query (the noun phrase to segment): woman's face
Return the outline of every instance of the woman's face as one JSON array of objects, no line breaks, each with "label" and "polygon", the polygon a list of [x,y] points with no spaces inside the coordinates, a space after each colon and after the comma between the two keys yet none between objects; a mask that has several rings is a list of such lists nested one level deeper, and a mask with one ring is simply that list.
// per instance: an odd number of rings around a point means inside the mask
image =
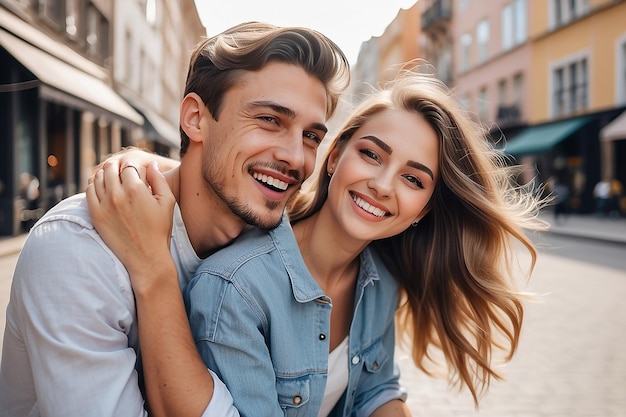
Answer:
[{"label": "woman's face", "polygon": [[401,110],[387,110],[369,118],[354,134],[341,151],[335,150],[330,155],[328,169],[332,175],[327,203],[337,220],[338,225],[345,234],[364,241],[380,239],[399,234],[425,215],[424,209],[432,196],[439,174],[439,141],[436,133],[420,114]]}]

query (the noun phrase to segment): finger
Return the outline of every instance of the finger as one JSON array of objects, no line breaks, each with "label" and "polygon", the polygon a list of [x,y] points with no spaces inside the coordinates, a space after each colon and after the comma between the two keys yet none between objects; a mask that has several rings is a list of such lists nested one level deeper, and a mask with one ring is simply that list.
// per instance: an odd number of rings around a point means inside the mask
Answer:
[{"label": "finger", "polygon": [[137,179],[141,180],[141,175],[139,169],[134,165],[130,163],[125,163],[120,169],[120,177],[122,184],[131,182]]},{"label": "finger", "polygon": [[112,193],[121,188],[120,168],[119,161],[113,160],[114,161],[109,161],[104,165],[102,169],[104,173],[103,182],[102,193]]},{"label": "finger", "polygon": [[[104,173],[104,169],[99,169],[95,174],[92,181],[91,186],[94,196],[99,203],[103,199],[105,194]],[[88,189],[90,188],[88,185]]]},{"label": "finger", "polygon": [[88,203],[88,209],[91,217],[95,219],[100,208],[100,201],[96,194],[95,187],[93,184],[89,184],[85,190],[87,203]]},{"label": "finger", "polygon": [[149,185],[152,189],[153,195],[157,195],[163,197],[173,197],[173,195],[165,177],[159,170],[156,161],[150,163],[147,169],[146,178]]}]

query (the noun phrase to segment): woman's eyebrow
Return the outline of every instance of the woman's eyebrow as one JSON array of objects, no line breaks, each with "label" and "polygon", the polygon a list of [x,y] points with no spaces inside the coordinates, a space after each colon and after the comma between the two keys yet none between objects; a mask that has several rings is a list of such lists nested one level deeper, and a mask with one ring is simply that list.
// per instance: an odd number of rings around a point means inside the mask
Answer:
[{"label": "woman's eyebrow", "polygon": [[[374,143],[379,147],[385,152],[390,155],[391,155],[393,151],[391,147],[386,143],[377,137],[372,135],[368,135],[361,138],[370,141]],[[408,160],[406,165],[422,171],[428,174],[434,181],[434,175],[431,169],[425,165],[416,161]]]},{"label": "woman's eyebrow", "polygon": [[434,180],[434,176],[432,170],[425,165],[416,161],[408,160],[407,165],[416,169],[420,170],[424,172],[430,176],[432,180]]},{"label": "woman's eyebrow", "polygon": [[362,138],[370,141],[374,143],[379,147],[385,152],[390,155],[391,155],[393,151],[391,147],[386,143],[377,137],[372,135],[367,135],[363,137]]}]

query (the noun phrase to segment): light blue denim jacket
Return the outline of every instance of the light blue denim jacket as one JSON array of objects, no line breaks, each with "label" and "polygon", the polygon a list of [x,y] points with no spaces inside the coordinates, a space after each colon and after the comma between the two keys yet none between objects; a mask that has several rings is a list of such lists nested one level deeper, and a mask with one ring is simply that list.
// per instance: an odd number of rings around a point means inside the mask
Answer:
[{"label": "light blue denim jacket", "polygon": [[[185,301],[195,342],[206,365],[217,373],[232,393],[235,405],[243,417],[299,416],[316,417],[324,395],[328,365],[331,302],[307,270],[289,223],[284,218],[281,226],[270,232],[252,230],[245,232],[234,243],[205,260],[185,290]],[[368,416],[380,406],[393,399],[406,399],[406,393],[399,383],[399,372],[393,357],[395,345],[394,314],[398,301],[398,289],[395,281],[373,250],[367,249],[360,255],[360,266],[355,301],[355,311],[349,334],[349,385],[330,416]]]}]

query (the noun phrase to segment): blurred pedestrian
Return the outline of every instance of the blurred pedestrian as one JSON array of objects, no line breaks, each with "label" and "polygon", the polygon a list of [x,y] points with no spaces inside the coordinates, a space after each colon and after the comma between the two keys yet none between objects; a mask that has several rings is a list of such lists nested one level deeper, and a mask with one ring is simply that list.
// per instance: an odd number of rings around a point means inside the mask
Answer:
[{"label": "blurred pedestrian", "polygon": [[570,189],[566,182],[562,179],[560,175],[557,175],[554,179],[551,185],[554,205],[554,220],[559,223],[559,219],[564,220],[569,213],[569,205]]},{"label": "blurred pedestrian", "polygon": [[611,186],[609,178],[604,178],[594,186],[593,195],[596,201],[596,215],[599,217],[604,217],[608,216],[611,199]]},{"label": "blurred pedestrian", "polygon": [[623,193],[623,185],[617,178],[613,178],[610,183],[611,187],[611,196],[610,211],[609,213],[611,217],[619,217],[621,213],[621,204]]}]

